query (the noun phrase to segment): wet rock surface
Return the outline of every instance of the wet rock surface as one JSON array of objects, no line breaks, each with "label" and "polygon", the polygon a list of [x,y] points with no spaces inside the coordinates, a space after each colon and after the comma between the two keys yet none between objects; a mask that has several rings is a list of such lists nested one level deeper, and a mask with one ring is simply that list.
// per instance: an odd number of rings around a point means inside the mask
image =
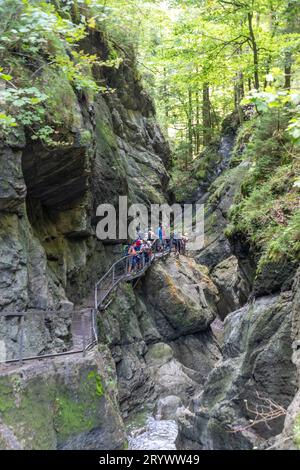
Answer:
[{"label": "wet rock surface", "polygon": [[1,407],[0,448],[9,449],[15,448],[41,450],[50,449],[103,449],[108,450],[123,449],[126,444],[126,436],[123,424],[118,410],[117,391],[112,381],[114,364],[111,359],[108,351],[91,352],[84,358],[80,356],[68,357],[40,363],[35,362],[16,369],[12,368],[6,372],[2,370],[0,374]]},{"label": "wet rock surface", "polygon": [[250,289],[240,271],[237,258],[235,256],[231,256],[220,263],[215,267],[211,273],[211,278],[219,290],[220,299],[217,305],[219,316],[223,319],[229,313],[237,309],[244,304],[245,304],[250,294]]},{"label": "wet rock surface", "polygon": [[275,448],[283,450],[289,449],[294,450],[299,449],[300,441],[300,361],[300,273],[299,269],[294,279],[293,292],[292,319],[292,338],[293,342],[292,346],[293,350],[292,361],[296,368],[296,376],[295,378],[298,390],[292,402],[288,408],[283,430],[281,434],[277,436],[272,444]]},{"label": "wet rock surface", "polygon": [[189,448],[191,440],[198,449],[250,449],[263,443],[267,439],[279,433],[282,429],[284,416],[272,421],[268,426],[264,423],[253,425],[248,421],[257,419],[255,410],[259,410],[266,398],[285,408],[289,405],[296,391],[295,368],[291,360],[292,352],[290,339],[292,323],[291,309],[292,305],[292,293],[285,293],[280,296],[262,298],[229,315],[225,321],[223,356],[222,362],[210,373],[202,394],[194,403],[194,407],[179,417],[179,432],[178,447]]},{"label": "wet rock surface", "polygon": [[22,351],[23,357],[30,357],[54,352],[59,353],[68,350],[72,345],[71,331],[72,313],[60,311],[55,311],[48,312],[35,310],[33,311],[28,311],[24,320],[23,325],[21,325],[21,318],[13,316],[0,316],[0,339],[3,343],[4,347],[3,355],[5,356],[5,360],[10,360],[19,359],[20,349],[20,337],[22,328],[23,342],[23,346]]},{"label": "wet rock surface", "polygon": [[182,402],[180,398],[175,395],[171,395],[164,398],[162,398],[157,402],[155,411],[155,415],[156,419],[161,420],[166,420],[170,419],[172,420],[176,414],[177,410],[182,407]]},{"label": "wet rock surface", "polygon": [[166,260],[155,264],[151,269],[142,286],[142,294],[152,312],[152,317],[161,336],[168,339],[175,339],[179,336],[184,336],[191,333],[202,331],[206,331],[215,318],[215,305],[218,291],[207,275],[207,272],[191,259],[184,257],[176,258],[175,254],[171,254]]},{"label": "wet rock surface", "polygon": [[150,416],[141,432],[129,437],[129,449],[134,450],[176,450],[175,442],[177,437],[178,429],[175,420],[156,420]]},{"label": "wet rock surface", "polygon": [[[205,268],[199,267],[194,261],[181,256],[177,258],[172,253],[166,261],[158,261],[148,272],[138,288],[133,291],[131,286],[123,287],[116,293],[114,301],[103,315],[102,322],[103,339],[107,341],[117,365],[120,405],[125,417],[148,402],[155,405],[157,399],[166,397],[175,392],[178,400],[187,406],[191,397],[204,382],[220,356],[220,351],[216,340],[209,326],[215,317],[216,288],[207,276]],[[168,295],[172,295],[173,301],[168,307],[167,302]]]}]

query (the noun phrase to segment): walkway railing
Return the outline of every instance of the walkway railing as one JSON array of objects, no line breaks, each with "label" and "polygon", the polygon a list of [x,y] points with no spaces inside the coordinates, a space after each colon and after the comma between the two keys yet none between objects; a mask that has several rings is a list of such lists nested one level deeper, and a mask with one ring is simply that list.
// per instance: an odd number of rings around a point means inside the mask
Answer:
[{"label": "walkway railing", "polygon": [[[69,349],[65,351],[55,353],[31,355],[26,354],[26,349],[28,350],[26,326],[26,317],[33,315],[43,315],[44,319],[48,315],[52,315],[56,312],[51,311],[37,312],[32,311],[28,312],[0,312],[0,317],[11,318],[17,318],[18,322],[17,326],[18,330],[17,337],[13,342],[18,345],[14,349],[14,353],[10,353],[11,358],[7,360],[2,360],[1,356],[5,355],[5,351],[1,350],[4,343],[0,338],[0,365],[7,365],[17,363],[21,364],[26,361],[38,360],[82,353],[84,356],[91,347],[98,343],[97,326],[97,312],[104,309],[109,305],[104,303],[109,295],[117,286],[121,282],[127,282],[139,278],[143,275],[156,259],[166,256],[170,253],[170,248],[165,247],[161,250],[151,255],[147,261],[145,255],[141,255],[138,263],[135,267],[131,264],[134,256],[127,256],[122,258],[115,262],[100,280],[95,284],[95,308],[85,308],[73,312],[71,331],[72,341]],[[156,243],[154,241],[153,250]]]},{"label": "walkway railing", "polygon": [[[163,246],[161,251],[151,255],[147,262],[143,252],[139,257],[140,259],[137,263],[137,267],[134,267],[132,262],[135,257],[134,255],[128,255],[115,262],[103,277],[95,284],[95,311],[104,310],[106,307],[105,301],[109,295],[116,287],[120,282],[124,281],[126,282],[141,277],[147,270],[150,267],[154,260],[170,253],[170,247]],[[152,248],[154,248],[156,241],[152,244]]]},{"label": "walkway railing", "polygon": [[2,346],[0,338],[0,365],[19,363],[21,365],[23,362],[57,357],[82,353],[84,356],[88,350],[96,344],[98,343],[96,323],[96,313],[94,309],[85,309],[73,312],[71,330],[70,332],[72,337],[70,347],[64,351],[53,353],[47,353],[26,355],[26,351],[28,348],[26,330],[26,318],[30,315],[43,315],[44,317],[48,314],[53,314],[53,312],[36,313],[31,311],[28,316],[28,312],[6,312],[0,313],[0,317],[7,319],[8,318],[17,318],[18,322],[17,326],[18,330],[16,339],[13,342],[18,345],[15,347],[13,352],[8,352],[10,358],[2,360],[2,356],[6,356],[6,345],[2,339]]}]

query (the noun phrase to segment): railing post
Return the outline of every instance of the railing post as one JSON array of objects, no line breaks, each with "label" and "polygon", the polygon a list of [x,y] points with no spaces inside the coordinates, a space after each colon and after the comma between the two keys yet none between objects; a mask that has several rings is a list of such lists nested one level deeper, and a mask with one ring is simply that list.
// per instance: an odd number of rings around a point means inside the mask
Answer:
[{"label": "railing post", "polygon": [[115,265],[113,266],[112,277],[112,285],[116,284],[115,283]]},{"label": "railing post", "polygon": [[91,309],[90,312],[90,329],[91,343],[94,343],[94,337],[93,320],[93,309]]},{"label": "railing post", "polygon": [[95,308],[97,312],[98,309],[98,286],[96,283],[95,288]]},{"label": "railing post", "polygon": [[83,352],[83,356],[85,356],[86,352],[86,342],[85,331],[84,318],[82,313],[81,316],[81,326],[82,342]]},{"label": "railing post", "polygon": [[97,325],[96,319],[97,319],[96,311],[93,308],[91,312],[92,314],[92,325],[93,333],[96,343],[98,343]]},{"label": "railing post", "polygon": [[19,364],[22,365],[23,361],[23,348],[24,330],[24,318],[23,314],[20,318],[20,324],[19,341]]}]

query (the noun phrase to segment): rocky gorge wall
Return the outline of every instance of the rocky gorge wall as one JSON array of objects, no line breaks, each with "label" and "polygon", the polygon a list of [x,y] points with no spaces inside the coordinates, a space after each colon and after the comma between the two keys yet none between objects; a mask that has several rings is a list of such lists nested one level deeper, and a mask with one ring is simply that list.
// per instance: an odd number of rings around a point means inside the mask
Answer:
[{"label": "rocky gorge wall", "polygon": [[220,358],[220,352],[217,341],[210,327],[216,317],[216,309],[217,289],[207,275],[206,269],[198,265],[193,260],[183,257],[178,258],[172,253],[166,260],[156,262],[134,290],[128,285],[118,292],[115,299],[101,317],[100,326],[101,338],[109,347],[116,364],[118,380],[120,407],[125,418],[143,408],[144,405],[157,405],[159,399],[176,398],[174,407],[165,416],[174,419],[176,408],[183,404],[187,405],[198,388],[203,386],[207,376]]},{"label": "rocky gorge wall", "polygon": [[[136,69],[134,56],[131,51],[123,51],[122,62],[118,69],[94,67],[95,78],[106,84],[107,93],[99,93],[93,102],[60,78],[54,76],[46,61],[38,72],[39,78],[55,88],[60,100],[59,112],[66,117],[64,125],[60,130],[54,148],[31,139],[28,129],[13,130],[0,147],[0,326],[1,358],[12,359],[19,356],[20,323],[17,317],[6,315],[26,311],[23,334],[25,356],[65,351],[72,346],[71,324],[74,313],[85,305],[93,292],[94,284],[120,254],[121,246],[104,244],[96,238],[96,209],[100,203],[113,203],[117,208],[119,195],[127,195],[130,203],[158,203],[166,201],[170,150],[156,122],[153,105],[141,84]],[[84,359],[78,356],[42,363],[35,362],[20,368],[1,366],[0,448],[33,448],[38,449],[73,448],[122,449],[127,445],[117,397],[115,365],[106,349],[100,348]],[[104,59],[109,55],[110,47],[101,32],[92,31],[81,45],[88,53],[96,53]]]},{"label": "rocky gorge wall", "polygon": [[[289,263],[282,277],[279,267],[269,265],[269,272],[255,278],[255,257],[243,235],[231,237],[225,235],[231,208],[251,168],[251,162],[246,159],[230,167],[230,156],[235,137],[230,129],[230,136],[225,130],[219,151],[220,166],[209,172],[209,179],[197,193],[197,202],[205,204],[205,247],[201,250],[178,257],[172,254],[164,260],[156,262],[136,286],[124,283],[112,296],[112,302],[98,320],[100,346],[83,358],[79,356],[27,365],[20,368],[3,368],[0,372],[0,448],[23,448],[122,449],[127,446],[124,420],[149,404],[156,417],[177,420],[179,428],[177,443],[178,449],[249,449],[274,445],[296,446],[294,433],[299,407],[299,359],[299,280]],[[19,322],[13,317],[6,317],[1,314],[26,311],[24,346],[27,355],[64,351],[72,345],[71,325],[74,312],[84,306],[92,291],[95,282],[120,254],[121,247],[100,242],[95,235],[97,205],[108,202],[118,205],[118,195],[128,195],[130,202],[159,203],[168,200],[168,176],[170,150],[155,120],[153,105],[141,85],[132,54],[124,50],[119,69],[95,67],[94,76],[105,83],[106,92],[98,94],[93,103],[68,85],[61,96],[61,111],[66,110],[65,126],[61,128],[57,145],[51,148],[29,139],[28,130],[20,130],[0,145],[0,340],[9,358],[17,357]],[[260,403],[257,395],[289,410],[284,424],[284,414],[267,426],[263,422],[253,425],[253,409]],[[93,30],[81,44],[86,52],[100,54],[103,59],[109,56],[109,45],[101,33]],[[40,72],[46,81],[54,78],[45,66]]]},{"label": "rocky gorge wall", "polygon": [[294,262],[283,261],[282,265],[270,261],[261,270],[257,270],[258,254],[242,232],[233,237],[224,235],[230,222],[230,212],[235,202],[239,198],[251,169],[253,162],[244,158],[240,163],[234,163],[205,190],[199,196],[199,202],[205,203],[205,246],[197,253],[189,253],[207,267],[209,276],[217,288],[219,298],[216,305],[219,316],[223,321],[223,329],[220,341],[222,357],[209,374],[203,386],[195,395],[186,409],[178,409],[177,416],[179,431],[176,445],[182,449],[217,449],[297,448],[299,412],[299,380],[298,348],[299,298],[299,283]]},{"label": "rocky gorge wall", "polygon": [[[72,116],[72,123],[61,130],[60,142],[51,150],[40,143],[32,141],[21,130],[1,145],[0,169],[1,173],[0,199],[1,217],[0,221],[1,253],[0,278],[0,308],[2,312],[25,311],[50,311],[61,319],[66,318],[65,327],[59,334],[57,327],[57,337],[61,339],[61,350],[68,341],[68,331],[73,305],[81,303],[90,293],[95,282],[110,264],[118,247],[105,246],[95,237],[96,209],[99,204],[109,202],[118,207],[118,195],[128,195],[130,202],[164,202],[168,180],[167,169],[169,163],[170,151],[155,120],[153,106],[138,79],[133,56],[126,55],[118,70],[101,71],[101,78],[113,92],[98,96],[92,104],[87,103],[82,95],[69,88],[65,91],[61,107],[68,106],[68,114]],[[108,54],[107,45],[100,33],[93,32],[83,45],[89,53]],[[31,353],[35,354],[47,349],[55,349],[53,341],[46,345],[37,339],[35,345],[31,345]],[[1,318],[2,339],[7,337],[14,328]],[[95,75],[100,74],[100,70],[95,70]],[[46,66],[43,73],[47,74]]]},{"label": "rocky gorge wall", "polygon": [[[296,356],[295,326],[299,318],[297,278],[287,284],[285,269],[278,289],[266,296],[270,280],[279,276],[272,263],[265,279],[253,277],[253,261],[240,239],[239,250],[224,233],[229,221],[229,212],[251,167],[251,161],[244,161],[230,168],[213,182],[209,188],[200,194],[199,203],[205,203],[205,246],[198,252],[189,252],[187,257],[174,255],[154,265],[133,292],[129,286],[120,292],[103,317],[100,328],[116,362],[121,410],[125,418],[150,403],[157,418],[177,419],[179,431],[176,444],[178,449],[241,449],[266,448],[283,439],[292,447],[294,440],[294,430],[298,408]],[[280,436],[286,419],[289,438]],[[278,419],[271,419],[270,414],[279,411]],[[259,420],[260,413],[266,410],[266,414]],[[288,418],[284,417],[289,406]]]}]

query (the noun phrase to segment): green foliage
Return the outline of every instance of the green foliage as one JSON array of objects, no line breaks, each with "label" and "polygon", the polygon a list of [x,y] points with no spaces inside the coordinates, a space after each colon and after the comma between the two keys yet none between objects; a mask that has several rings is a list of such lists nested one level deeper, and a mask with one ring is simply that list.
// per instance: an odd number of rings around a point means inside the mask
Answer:
[{"label": "green foliage", "polygon": [[298,448],[300,449],[300,413],[299,413],[295,420],[294,429],[294,441]]},{"label": "green foliage", "polygon": [[[0,137],[8,128],[18,126],[16,125],[30,126],[33,133],[32,138],[35,139],[39,138],[46,142],[51,141],[50,137],[54,131],[50,126],[43,125],[45,117],[45,108],[43,104],[46,100],[47,96],[35,87],[29,87],[27,88],[5,88],[0,91],[0,102],[4,103],[5,113],[0,113]],[[32,127],[34,125],[39,125],[35,131]]]},{"label": "green foliage", "polygon": [[64,126],[66,128],[73,128],[71,127],[79,128],[81,124],[81,119],[78,113],[76,104],[77,102],[76,92],[64,72],[53,67],[48,67],[44,69],[43,73],[39,79],[38,82],[39,89],[43,91],[43,93],[47,95],[46,112],[46,120],[58,127]]},{"label": "green foliage", "polygon": [[180,169],[174,169],[172,172],[171,182],[170,180],[169,188],[174,194],[177,202],[183,202],[189,199],[194,193],[198,186],[198,180],[191,177],[190,171],[184,171]]},{"label": "green foliage", "polygon": [[1,66],[0,69],[0,79],[5,80],[3,81],[8,81],[12,80],[12,76],[4,73],[2,72],[3,68]]},{"label": "green foliage", "polygon": [[173,192],[177,201],[179,202],[183,202],[191,198],[195,193],[200,184],[206,182],[214,173],[216,165],[220,162],[221,157],[218,153],[218,142],[211,144],[196,158],[185,167],[186,163],[179,158],[177,153],[176,157],[175,164],[171,173],[171,179],[169,187]]},{"label": "green foliage", "polygon": [[[103,84],[97,83],[93,75],[93,67],[119,67],[121,60],[117,55],[107,60],[85,52],[79,48],[79,44],[87,35],[90,29],[97,29],[100,23],[93,20],[92,9],[100,2],[88,1],[51,2],[34,0],[3,0],[0,5],[1,18],[5,18],[1,25],[0,50],[0,58],[2,65],[0,69],[0,137],[4,138],[12,132],[12,127],[23,126],[28,128],[33,139],[39,139],[50,145],[57,145],[55,126],[72,122],[71,113],[76,114],[75,95],[69,89],[69,84],[78,93],[84,94],[90,103],[96,93],[107,92]],[[72,108],[63,108],[63,101],[59,103],[59,99],[62,95],[71,97]],[[45,70],[50,77],[53,69],[51,82],[43,77]],[[75,2],[77,6],[77,15],[73,15]],[[63,118],[69,112],[67,121]],[[68,92],[64,94],[64,86]],[[57,82],[60,76],[61,83]]]},{"label": "green foliage", "polygon": [[102,397],[104,393],[104,389],[102,383],[100,375],[93,371],[91,371],[88,375],[88,380],[93,381],[95,382],[96,394],[98,397]]},{"label": "green foliage", "polygon": [[300,259],[300,228],[299,189],[296,183],[299,177],[299,160],[297,151],[290,141],[286,133],[286,129],[289,116],[284,114],[282,109],[282,118],[278,129],[277,110],[270,110],[259,118],[251,140],[247,145],[243,157],[252,163],[247,176],[243,182],[239,199],[230,212],[231,224],[227,231],[227,235],[232,236],[234,232],[242,232],[246,234],[251,243],[255,246],[256,252],[260,252],[259,269],[265,264],[271,261],[276,261],[282,258],[293,259]]},{"label": "green foliage", "polygon": [[11,127],[13,127],[17,126],[16,119],[13,117],[2,112],[0,112],[0,138],[1,136],[1,129],[5,131]]},{"label": "green foliage", "polygon": [[245,148],[250,142],[252,138],[256,123],[256,120],[252,118],[244,122],[242,126],[240,127],[237,135],[235,140],[231,158],[231,166],[239,165],[244,158],[243,151],[244,153]]},{"label": "green foliage", "polygon": [[[300,94],[270,87],[269,87],[263,92],[253,91],[248,98],[243,101],[246,103],[250,103],[254,104],[260,113],[264,113],[271,109],[277,109],[277,121],[280,121],[281,116],[282,112],[287,113],[292,116],[289,121],[289,124],[286,129],[293,143],[300,146]],[[281,127],[279,122],[277,127]]]},{"label": "green foliage", "polygon": [[[149,2],[141,2],[135,0],[136,8],[135,13],[127,13],[132,19],[126,18],[126,33],[135,41],[144,78],[156,101],[159,119],[172,141],[176,159],[173,169],[185,172],[187,167],[182,162],[191,163],[193,157],[198,155],[206,144],[205,133],[211,138],[219,133],[221,120],[234,109],[239,110],[241,120],[240,104],[245,93],[257,88],[256,93],[265,89],[267,84],[275,81],[279,94],[283,88],[291,88],[291,96],[299,81],[300,8],[298,0],[292,3],[288,0],[262,0],[231,2],[216,0],[175,0],[168,2],[155,2],[149,7]],[[287,130],[296,143],[299,138],[299,121],[297,115]],[[258,111],[277,106],[276,100],[271,100],[268,106],[263,100],[256,103]],[[113,15],[118,22],[116,2],[112,0],[105,3],[113,8],[108,14],[108,21]],[[203,91],[208,90],[209,101],[205,103]],[[141,32],[137,32],[136,27],[137,23]],[[132,25],[128,29],[127,21]],[[286,67],[291,64],[291,71]]]},{"label": "green foliage", "polygon": [[97,85],[92,77],[91,68],[93,64],[97,62],[96,56],[91,56],[87,55],[82,52],[79,53],[73,50],[72,54],[72,58],[64,54],[60,54],[55,57],[54,61],[55,65],[58,69],[64,73],[67,78],[74,86],[78,90],[82,90],[86,89],[95,92],[99,91],[99,86]]},{"label": "green foliage", "polygon": [[81,132],[80,139],[81,145],[88,145],[90,144],[92,139],[92,135],[90,131],[89,130],[85,130]]}]

